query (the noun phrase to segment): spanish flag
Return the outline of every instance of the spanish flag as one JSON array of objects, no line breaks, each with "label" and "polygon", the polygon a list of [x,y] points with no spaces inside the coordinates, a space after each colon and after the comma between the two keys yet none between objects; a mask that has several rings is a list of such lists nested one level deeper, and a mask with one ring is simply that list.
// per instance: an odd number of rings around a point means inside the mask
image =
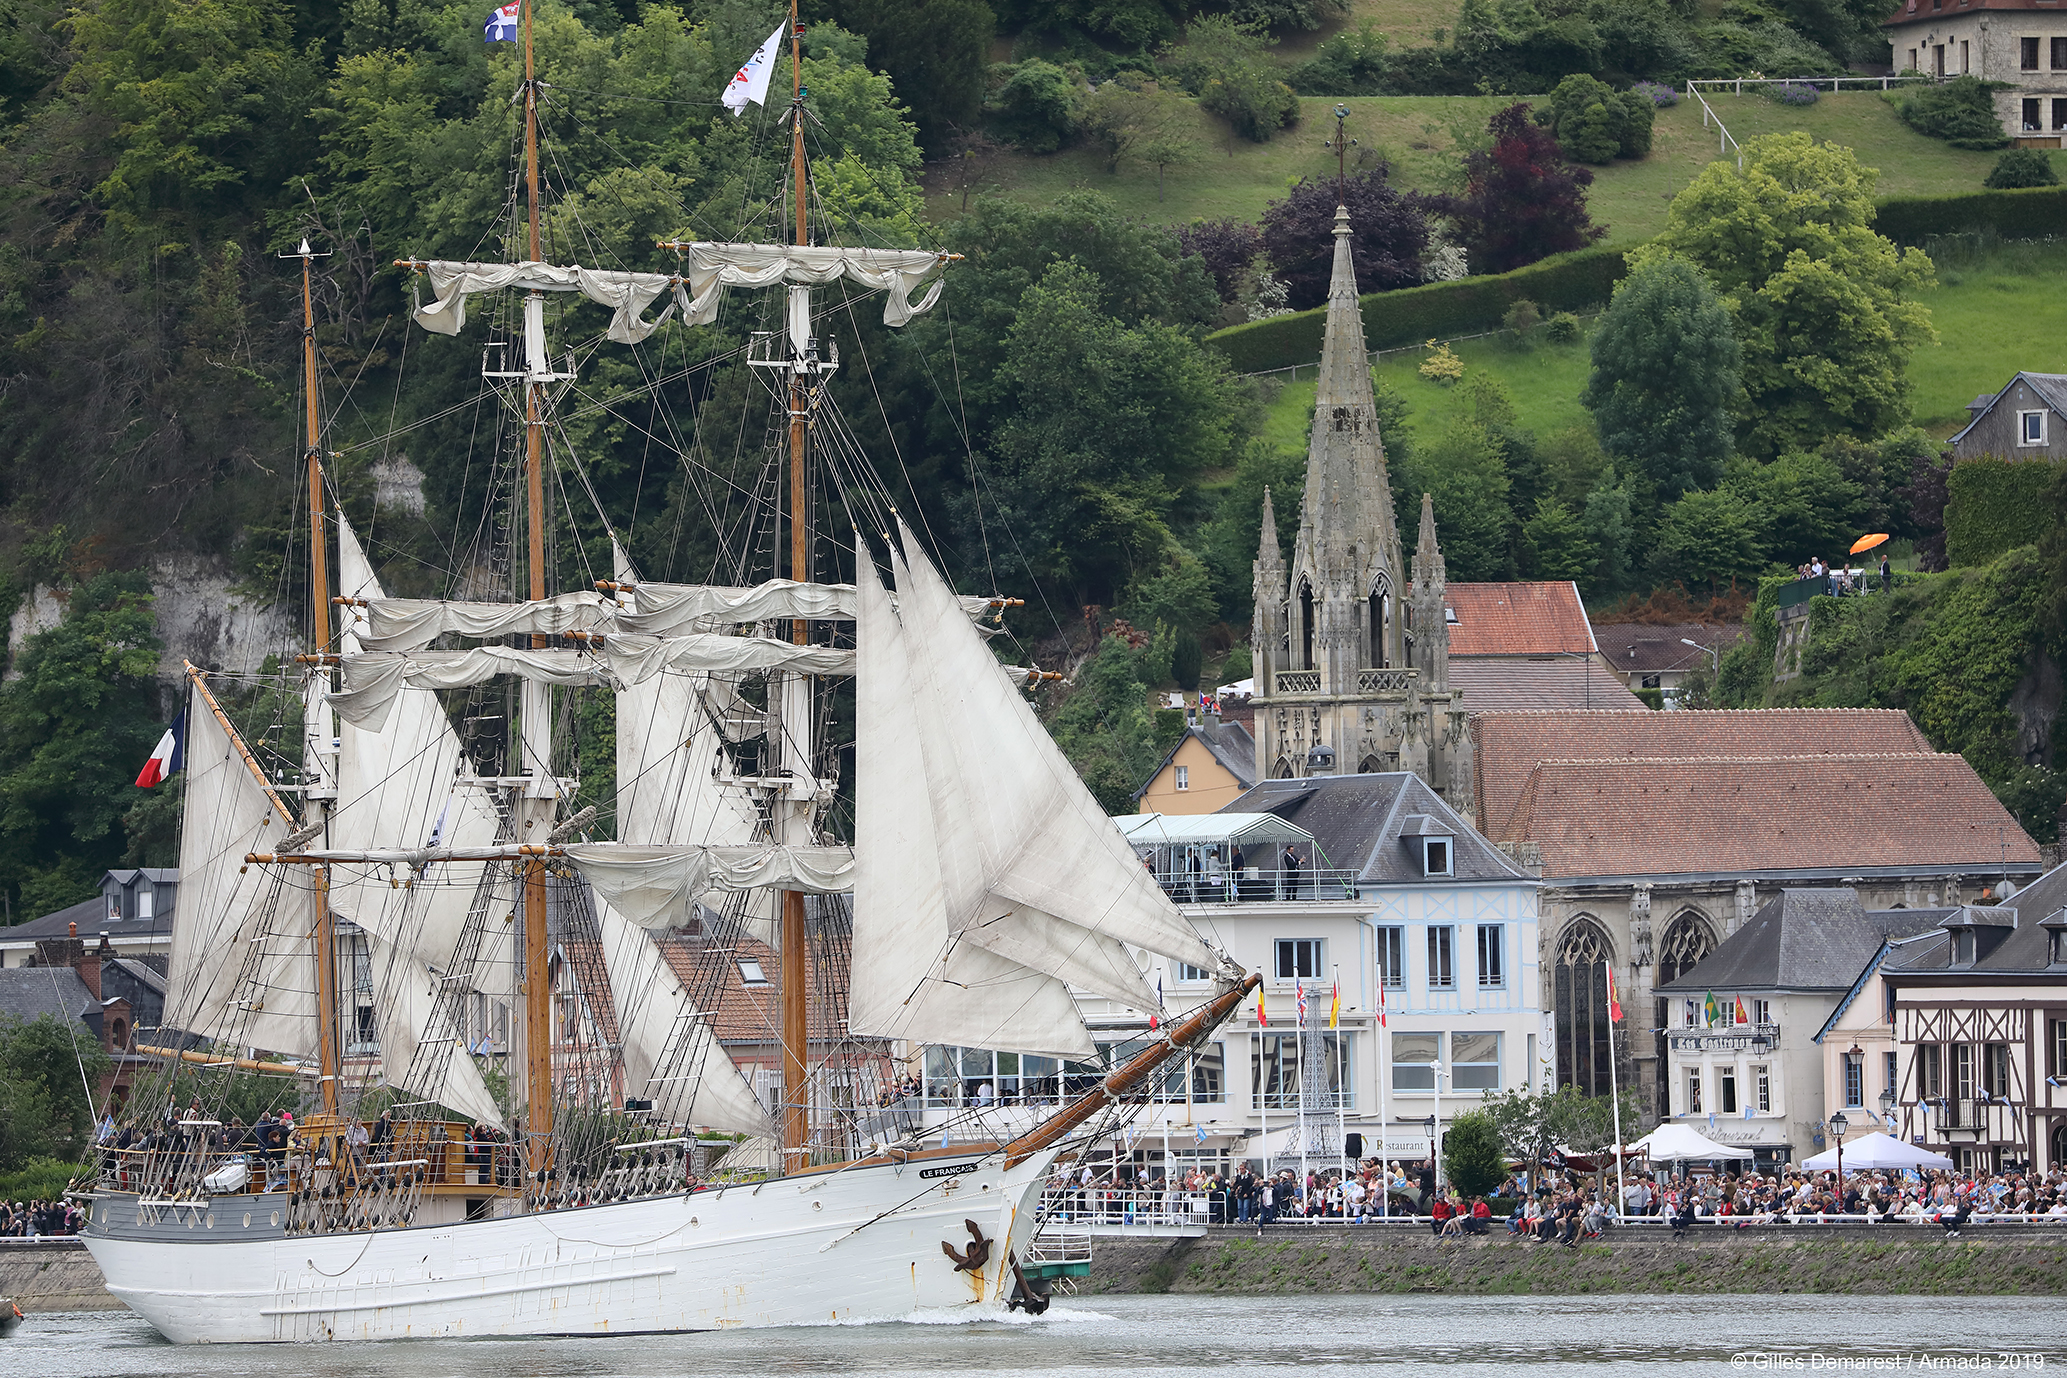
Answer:
[{"label": "spanish flag", "polygon": [[1341,1006],[1339,990],[1339,980],[1332,987],[1331,1009],[1327,1028],[1334,1029],[1338,1027]]},{"label": "spanish flag", "polygon": [[1267,1026],[1264,992],[1263,988],[1259,985],[1257,992],[1256,1016],[1259,1027]]}]

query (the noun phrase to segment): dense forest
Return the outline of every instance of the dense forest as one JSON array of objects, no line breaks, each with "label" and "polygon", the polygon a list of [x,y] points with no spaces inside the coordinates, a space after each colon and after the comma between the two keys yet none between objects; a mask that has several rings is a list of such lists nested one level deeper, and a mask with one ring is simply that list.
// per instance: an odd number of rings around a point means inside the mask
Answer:
[{"label": "dense forest", "polygon": [[[981,162],[987,148],[1099,140],[1118,157],[1184,156],[1157,143],[1159,102],[1195,101],[1237,137],[1271,137],[1290,92],[1556,90],[1466,133],[1449,193],[1402,193],[1369,164],[1348,185],[1366,291],[1509,267],[1593,242],[1585,162],[1646,155],[1651,100],[1627,81],[1872,56],[1871,15],[1829,0],[1736,1],[1715,18],[1668,2],[1466,3],[1457,31],[1397,53],[1364,29],[1339,33],[1297,70],[1272,59],[1269,36],[1337,15],[1325,0],[1244,0],[1203,13],[1176,0],[986,6],[979,0],[812,0],[803,42],[817,233],[849,243],[938,246],[960,254],[938,309],[896,332],[841,300],[829,319],[846,364],[835,385],[850,435],[965,587],[1025,598],[1000,649],[1075,671],[1043,706],[1101,799],[1121,806],[1167,740],[1146,689],[1241,674],[1263,488],[1272,488],[1284,540],[1296,525],[1304,453],[1263,433],[1270,386],[1238,378],[1204,339],[1215,328],[1320,299],[1336,188],[1299,184],[1251,223],[1147,225],[1087,192],[1035,206],[976,193],[956,219],[929,223],[920,178]],[[416,284],[397,258],[520,258],[518,52],[482,39],[485,3],[286,0],[7,0],[0,36],[0,596],[10,609],[39,584],[64,593],[64,623],[10,650],[17,677],[0,689],[0,896],[19,919],[88,894],[101,867],[168,861],[175,800],[128,785],[164,721],[150,571],[180,553],[228,561],[245,595],[301,614],[307,553],[299,474],[300,243],[311,244],[330,481],[395,592],[425,596],[508,581],[514,528],[492,471],[509,456],[507,411],[481,400],[480,365],[511,324],[485,309],[456,343],[405,324]],[[1929,545],[1942,507],[1942,462],[1900,407],[1903,359],[1931,330],[1905,296],[1932,268],[1872,232],[1872,174],[1806,138],[1761,147],[1744,171],[1718,163],[1675,204],[1672,227],[1625,282],[1595,338],[1589,426],[1550,436],[1527,431],[1493,378],[1467,378],[1469,418],[1413,442],[1389,427],[1396,496],[1435,494],[1453,578],[1575,577],[1596,603],[1672,586],[1722,596],[1865,525]],[[718,92],[784,12],[766,0],[539,0],[547,257],[597,267],[664,269],[668,237],[776,239],[784,229],[781,107],[731,117]],[[648,578],[765,577],[769,537],[743,515],[766,482],[765,400],[732,356],[775,320],[738,292],[713,328],[666,327],[636,348],[597,348],[602,307],[555,305],[580,369],[557,454],[553,560],[561,587],[582,587],[611,565],[604,515]],[[375,505],[378,485],[405,459],[423,478],[424,505]],[[1726,228],[1747,214],[1767,228],[1756,244]],[[823,529],[844,524],[831,474]],[[1698,362],[1661,377],[1661,356]]]}]

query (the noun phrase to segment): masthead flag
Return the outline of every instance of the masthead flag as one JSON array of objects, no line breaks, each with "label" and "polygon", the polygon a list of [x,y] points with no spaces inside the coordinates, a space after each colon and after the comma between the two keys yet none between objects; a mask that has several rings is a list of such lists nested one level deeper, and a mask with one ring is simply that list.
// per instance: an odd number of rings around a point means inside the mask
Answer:
[{"label": "masthead flag", "polygon": [[484,27],[484,40],[490,43],[519,41],[519,28],[522,0],[511,0],[492,11]]},{"label": "masthead flag", "polygon": [[732,110],[736,119],[743,114],[747,103],[765,104],[774,64],[787,27],[787,22],[777,28],[734,75],[721,97],[723,105]]},{"label": "masthead flag", "polygon": [[153,788],[181,769],[183,764],[183,746],[186,713],[182,712],[162,736],[135,781],[136,787]]},{"label": "masthead flag", "polygon": [[1164,1003],[1163,988],[1163,978],[1159,971],[1157,980],[1156,997],[1156,1009],[1150,1013],[1148,1026],[1151,1031],[1157,1030],[1160,1026],[1161,1020],[1161,1011]]},{"label": "masthead flag", "polygon": [[1606,974],[1606,987],[1608,1004],[1611,1022],[1618,1023],[1622,1020],[1622,1011],[1615,994],[1612,971],[1612,964],[1603,967]]},{"label": "masthead flag", "polygon": [[1308,1004],[1302,981],[1295,983],[1297,1026],[1302,1032],[1306,1026],[1308,1010]]},{"label": "masthead flag", "polygon": [[1381,1029],[1388,1026],[1387,1012],[1384,981],[1381,976],[1378,988],[1380,1004],[1379,1016]]}]

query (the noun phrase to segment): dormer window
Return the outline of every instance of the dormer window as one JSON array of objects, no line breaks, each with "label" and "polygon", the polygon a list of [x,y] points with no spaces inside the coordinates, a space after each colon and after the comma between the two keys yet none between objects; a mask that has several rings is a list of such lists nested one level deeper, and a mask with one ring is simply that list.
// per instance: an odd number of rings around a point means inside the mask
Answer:
[{"label": "dormer window", "polygon": [[1447,876],[1453,874],[1452,839],[1445,837],[1423,837],[1421,841],[1424,876]]},{"label": "dormer window", "polygon": [[1971,930],[1955,930],[1952,935],[1952,966],[1970,966],[1975,962],[1976,936]]}]

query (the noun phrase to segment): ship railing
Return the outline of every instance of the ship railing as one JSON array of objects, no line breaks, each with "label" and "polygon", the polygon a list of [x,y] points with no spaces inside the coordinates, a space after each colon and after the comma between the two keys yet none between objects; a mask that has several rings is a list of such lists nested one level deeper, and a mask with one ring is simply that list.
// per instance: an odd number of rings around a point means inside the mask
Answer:
[{"label": "ship railing", "polygon": [[1181,1188],[1170,1190],[1153,1187],[1131,1187],[1095,1182],[1085,1187],[1052,1186],[1044,1190],[1041,1208],[1042,1217],[1051,1223],[1044,1230],[1061,1226],[1094,1227],[1160,1227],[1179,1228],[1204,1227],[1212,1218],[1212,1203],[1208,1193]]},{"label": "ship railing", "polygon": [[1093,1240],[1089,1229],[1072,1228],[1049,1221],[1028,1242],[1022,1262],[1028,1265],[1052,1265],[1090,1262],[1092,1256]]}]

